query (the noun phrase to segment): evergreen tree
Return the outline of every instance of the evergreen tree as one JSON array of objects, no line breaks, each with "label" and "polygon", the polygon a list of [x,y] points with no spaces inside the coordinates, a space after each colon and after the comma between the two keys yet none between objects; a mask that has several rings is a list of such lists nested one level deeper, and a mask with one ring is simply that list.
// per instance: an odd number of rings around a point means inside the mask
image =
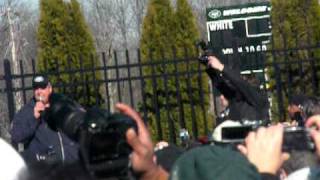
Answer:
[{"label": "evergreen tree", "polygon": [[[319,42],[320,38],[320,7],[317,0],[310,0],[306,1],[302,0],[292,0],[288,1],[284,0],[272,0],[272,22],[273,44],[275,49],[290,49],[300,47],[312,46]],[[293,50],[292,51],[282,52],[278,54],[275,60],[278,63],[284,63],[284,65],[280,65],[279,69],[281,72],[281,79],[287,83],[282,84],[283,88],[282,95],[287,96],[300,93],[307,94],[312,94],[314,90],[310,84],[305,82],[312,82],[312,69],[318,66],[319,62],[314,61],[315,64],[311,65],[312,61],[302,63],[302,60],[311,59],[316,59],[320,58],[319,49],[312,52],[305,50],[301,50],[297,51]],[[271,90],[275,90],[276,86],[275,81],[271,81]],[[274,71],[270,71],[271,79],[276,79]],[[300,78],[299,73],[302,70],[304,74],[302,76],[305,78]],[[319,75],[317,75],[318,79]]]},{"label": "evergreen tree", "polygon": [[187,1],[188,0],[177,0],[177,4],[175,16],[176,26],[176,42],[178,49],[178,57],[184,57],[185,55],[184,48],[187,48],[190,55],[195,55],[196,53],[196,48],[195,43],[199,40],[200,36],[195,17],[190,6]]},{"label": "evergreen tree", "polygon": [[[80,6],[76,0],[72,0],[69,2],[65,2],[62,0],[42,0],[40,3],[40,21],[38,29],[38,39],[39,47],[38,52],[37,67],[40,72],[56,73],[58,71],[64,71],[84,69],[92,67],[92,62],[97,65],[98,61],[95,54],[96,51],[94,45],[93,39],[86,24],[83,16],[80,10]],[[56,84],[61,86],[58,91],[62,91],[64,93],[69,95],[83,105],[90,106],[96,104],[95,97],[100,95],[97,87],[89,86],[87,82],[92,82],[101,78],[98,73],[87,72],[81,76],[78,70],[76,73],[66,74],[68,73],[59,74],[50,77],[53,84]],[[63,84],[70,84],[74,84],[71,87]]]},{"label": "evergreen tree", "polygon": [[[187,0],[177,0],[176,10],[175,14],[176,28],[176,39],[175,41],[177,49],[177,57],[180,58],[194,58],[189,60],[189,63],[184,63],[179,66],[181,70],[188,72],[195,72],[198,70],[199,66],[198,62],[193,59],[197,56],[196,42],[200,40],[200,34],[198,29],[196,20],[191,8]],[[209,79],[207,74],[202,74],[200,78],[197,73],[187,77],[180,77],[180,82],[185,82],[181,88],[184,101],[182,101],[187,103],[184,107],[186,112],[186,116],[187,128],[191,131],[191,124],[192,120],[190,103],[190,99],[194,103],[193,107],[195,110],[196,115],[196,119],[199,130],[199,134],[205,135],[209,132],[206,132],[206,127],[212,127],[212,116],[207,116],[205,117],[201,116],[201,98],[199,94],[195,93],[201,91],[204,93],[203,101],[205,109],[209,109],[209,94],[207,90],[209,86]],[[190,94],[190,86],[194,93]],[[200,83],[203,88],[199,90]],[[188,86],[188,78],[191,79]]]},{"label": "evergreen tree", "polygon": [[[174,13],[169,0],[151,0],[148,6],[147,13],[144,19],[140,45],[142,60],[142,62],[147,63],[151,62],[154,66],[142,69],[144,76],[166,73],[174,68],[172,67],[155,66],[155,63],[166,58],[172,58],[172,48],[174,48],[174,32],[173,34],[174,26]],[[147,95],[144,103],[147,105],[148,115],[148,123],[154,139],[157,132],[167,128],[169,125],[168,121],[172,117],[166,117],[163,110],[165,107],[165,99],[164,94],[166,94],[166,90],[164,85],[170,86],[170,91],[174,86],[173,82],[164,84],[163,80],[159,78],[149,78],[144,80],[146,84],[143,88]],[[161,134],[156,138],[159,139],[168,139]],[[170,98],[171,102],[174,103],[172,99]]]},{"label": "evergreen tree", "polygon": [[[192,118],[196,124],[204,129],[204,118],[200,114],[202,112],[198,106],[200,102],[200,97],[198,93],[199,87],[199,82],[206,81],[201,86],[207,88],[207,82],[205,78],[199,81],[197,73],[198,62],[189,57],[195,57],[196,52],[195,43],[198,39],[199,35],[191,9],[185,1],[177,1],[177,11],[175,14],[169,0],[151,0],[143,24],[142,36],[140,44],[142,55],[142,61],[151,63],[155,66],[143,69],[144,76],[155,75],[165,75],[164,78],[148,78],[144,87],[145,92],[147,93],[146,100],[149,124],[154,135],[159,129],[162,134],[156,138],[174,141],[170,135],[170,129],[175,129],[173,136],[177,135],[177,130],[181,128],[186,128],[191,131]],[[183,77],[180,73],[190,72],[190,77]],[[196,136],[198,132],[193,128],[194,135]],[[186,80],[189,78],[193,79],[190,81]],[[186,58],[188,62],[182,60]],[[166,114],[169,109],[170,114]],[[205,105],[206,106],[208,102],[206,100]]]},{"label": "evergreen tree", "polygon": [[171,54],[170,51],[163,51],[169,49],[174,46],[173,41],[174,43],[175,34],[173,33],[175,29],[174,24],[174,12],[169,0],[151,0],[148,7],[147,14],[144,20],[141,40],[140,47],[141,45],[142,59],[146,60],[152,51],[152,57],[154,60],[161,59],[163,56],[168,57],[172,56],[172,52]]},{"label": "evergreen tree", "polygon": [[307,1],[299,0],[293,0],[289,1],[281,0],[272,0],[272,29],[275,42],[275,48],[287,48],[299,46],[303,46],[317,43],[320,39],[320,23],[318,22],[320,15],[320,9],[319,4],[317,0],[311,0]]}]

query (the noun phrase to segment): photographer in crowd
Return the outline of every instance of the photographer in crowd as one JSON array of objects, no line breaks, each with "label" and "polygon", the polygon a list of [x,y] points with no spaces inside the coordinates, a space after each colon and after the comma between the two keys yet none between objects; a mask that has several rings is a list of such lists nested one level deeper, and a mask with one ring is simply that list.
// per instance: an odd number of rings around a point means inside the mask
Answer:
[{"label": "photographer in crowd", "polygon": [[23,157],[28,164],[36,162],[45,162],[49,164],[60,163],[71,163],[78,160],[78,145],[69,139],[66,135],[61,132],[56,132],[49,128],[47,122],[43,118],[43,113],[46,108],[50,108],[50,97],[53,93],[53,89],[47,77],[43,75],[39,75],[34,77],[32,81],[33,93],[33,97],[31,101],[22,107],[14,117],[12,123],[11,132],[10,130],[13,145],[21,152]]},{"label": "photographer in crowd", "polygon": [[245,80],[241,78],[239,73],[238,73],[221,63],[219,59],[212,54],[206,54],[208,60],[207,65],[207,72],[211,79],[214,85],[228,101],[228,105],[227,107],[228,111],[228,115],[225,116],[224,119],[239,120],[239,121],[250,120],[248,121],[261,120],[267,122],[268,118],[268,111],[269,105],[267,100],[267,96],[257,87],[249,83],[249,79]]}]

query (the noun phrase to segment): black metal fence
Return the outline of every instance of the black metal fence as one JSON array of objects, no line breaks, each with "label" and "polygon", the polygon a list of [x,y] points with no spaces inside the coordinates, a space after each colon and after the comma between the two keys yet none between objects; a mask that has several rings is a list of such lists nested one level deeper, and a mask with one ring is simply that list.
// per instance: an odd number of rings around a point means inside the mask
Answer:
[{"label": "black metal fence", "polygon": [[[93,73],[98,72],[103,75],[101,79],[92,81],[72,82],[65,84],[57,83],[52,86],[61,92],[64,89],[78,86],[95,87],[96,91],[103,92],[103,97],[96,97],[96,104],[104,107],[113,112],[115,102],[123,102],[128,104],[139,110],[146,123],[148,118],[148,109],[147,98],[150,94],[145,92],[146,81],[151,81],[154,92],[159,85],[157,80],[161,79],[166,90],[165,84],[171,78],[175,84],[176,90],[175,94],[176,98],[174,103],[176,108],[172,108],[172,102],[165,104],[161,104],[167,112],[176,111],[179,116],[171,118],[167,114],[168,120],[168,127],[161,127],[160,116],[164,115],[158,110],[160,105],[158,101],[157,93],[152,94],[156,97],[151,97],[153,102],[151,104],[156,113],[155,120],[156,128],[155,135],[157,139],[165,139],[162,130],[169,127],[169,140],[175,142],[177,134],[177,129],[182,128],[186,125],[183,109],[186,104],[190,109],[192,118],[191,129],[193,136],[206,135],[212,128],[214,124],[214,115],[213,106],[207,107],[203,101],[204,97],[209,95],[203,92],[212,92],[209,87],[204,87],[200,80],[207,76],[204,72],[204,67],[198,63],[197,57],[187,57],[179,59],[164,59],[160,61],[155,61],[141,62],[140,50],[134,51],[115,52],[108,56],[104,53],[100,54],[101,65],[99,66],[92,64],[91,68],[72,69],[74,68],[61,69],[57,72],[48,74],[49,77],[59,74],[65,74],[72,76],[76,73]],[[300,93],[311,95],[319,95],[319,58],[320,44],[315,46],[299,47],[292,49],[282,49],[266,51],[258,62],[253,57],[258,55],[253,53],[247,56],[249,60],[245,65],[249,67],[265,67],[255,72],[259,72],[263,82],[262,87],[267,90],[270,98],[271,110],[271,116],[274,121],[282,121],[286,119],[286,104],[289,98],[294,94]],[[4,60],[4,74],[0,76],[0,83],[3,87],[0,90],[0,95],[6,96],[7,101],[6,103],[8,115],[7,119],[12,120],[14,113],[18,110],[16,102],[17,98],[18,93],[24,105],[32,96],[31,78],[36,74],[35,61],[31,60],[31,72],[26,72],[22,60],[19,65],[20,73],[18,74],[12,73],[12,65],[9,60]],[[195,100],[184,101],[180,94],[181,83],[186,83],[187,97],[191,98],[195,95],[199,97],[198,104],[204,104],[200,109],[206,125],[201,133],[198,132],[196,112],[199,109],[193,109]],[[154,70],[160,67],[165,70],[168,65],[173,65],[174,70],[169,73],[158,73]],[[179,65],[186,65],[193,68],[182,71],[179,71]],[[196,91],[190,85],[191,81],[194,83],[198,83]],[[179,77],[185,77],[188,82],[179,82]],[[148,75],[143,73],[148,69],[152,69]],[[163,92],[166,94],[173,92]],[[176,126],[174,122],[178,122]]]}]

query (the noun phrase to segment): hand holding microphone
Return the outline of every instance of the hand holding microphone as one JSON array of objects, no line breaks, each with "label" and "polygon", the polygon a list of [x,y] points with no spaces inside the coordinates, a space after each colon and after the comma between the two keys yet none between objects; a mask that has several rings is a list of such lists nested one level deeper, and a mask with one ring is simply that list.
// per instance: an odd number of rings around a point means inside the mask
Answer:
[{"label": "hand holding microphone", "polygon": [[47,103],[45,103],[45,98],[42,96],[40,95],[35,97],[36,101],[36,103],[34,109],[34,116],[37,120],[38,119],[43,115],[43,113],[48,106],[49,108],[49,104]]}]

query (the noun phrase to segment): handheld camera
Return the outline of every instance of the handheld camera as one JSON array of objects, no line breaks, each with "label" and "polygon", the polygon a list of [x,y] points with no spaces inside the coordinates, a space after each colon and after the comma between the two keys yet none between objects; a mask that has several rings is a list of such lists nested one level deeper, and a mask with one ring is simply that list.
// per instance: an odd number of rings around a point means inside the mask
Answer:
[{"label": "handheld camera", "polygon": [[51,129],[61,131],[73,140],[79,143],[80,149],[80,156],[88,171],[95,176],[112,177],[116,176],[117,177],[125,176],[128,170],[129,158],[129,154],[133,151],[126,141],[126,133],[129,128],[133,128],[137,131],[137,126],[134,120],[124,114],[118,113],[109,113],[108,111],[98,108],[93,108],[86,111],[78,104],[65,96],[58,94],[52,94],[50,98],[50,108],[46,109],[44,117]]},{"label": "handheld camera", "polygon": [[201,52],[198,58],[199,62],[205,65],[207,65],[208,61],[208,56],[216,56],[220,58],[221,52],[222,51],[218,49],[220,48],[215,47],[217,48],[212,47],[208,44],[202,40],[203,41],[200,41],[195,45],[202,50],[202,54]]}]

